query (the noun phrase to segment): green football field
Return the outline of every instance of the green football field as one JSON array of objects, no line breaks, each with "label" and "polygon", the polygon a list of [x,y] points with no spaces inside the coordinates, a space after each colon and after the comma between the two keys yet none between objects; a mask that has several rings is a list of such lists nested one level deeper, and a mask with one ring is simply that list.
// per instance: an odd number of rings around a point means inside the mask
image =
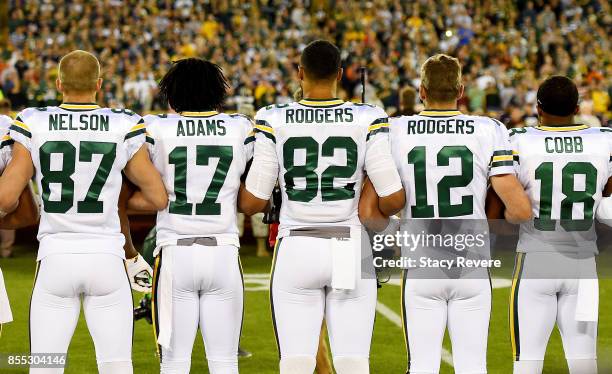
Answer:
[{"label": "green football field", "polygon": [[[249,255],[253,248],[244,248],[242,261],[245,274],[246,297],[245,302],[245,317],[241,346],[253,353],[252,357],[239,360],[241,373],[255,373],[260,374],[277,373],[278,359],[271,319],[268,299],[267,282],[271,259],[262,259]],[[28,351],[28,308],[35,267],[35,258],[33,248],[17,247],[14,258],[0,260],[0,266],[4,274],[15,321],[4,326],[0,340],[0,353],[24,353]],[[380,288],[378,297],[379,303],[371,355],[372,373],[405,373],[406,355],[400,319],[400,288],[395,281]],[[490,325],[488,363],[489,373],[511,373],[512,363],[507,317],[508,313],[509,279],[510,273],[507,269],[494,274],[493,312]],[[606,279],[600,282],[599,364],[601,373],[612,373],[612,316],[604,312],[612,309],[612,282]],[[88,334],[82,314],[70,347],[66,373],[97,373],[93,344]],[[133,352],[134,373],[158,373],[159,369],[151,325],[144,320],[136,321]],[[544,373],[567,373],[566,366],[558,331],[554,330],[548,347]],[[192,373],[206,373],[206,363],[202,341],[199,335],[193,350]],[[453,373],[452,366],[442,361],[441,373]],[[27,373],[25,369],[2,370],[2,373]],[[450,344],[445,338],[446,360],[450,360]],[[141,294],[134,294],[135,303],[141,298]]]}]

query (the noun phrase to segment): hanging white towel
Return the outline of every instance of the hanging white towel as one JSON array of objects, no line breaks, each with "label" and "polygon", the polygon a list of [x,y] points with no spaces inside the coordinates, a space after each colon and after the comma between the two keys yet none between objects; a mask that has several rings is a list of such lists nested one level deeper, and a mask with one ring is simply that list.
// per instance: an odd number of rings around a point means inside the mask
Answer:
[{"label": "hanging white towel", "polygon": [[8,297],[6,290],[2,272],[0,268],[0,324],[7,323],[13,321],[13,318]]},{"label": "hanging white towel", "polygon": [[164,247],[161,251],[161,266],[159,284],[160,291],[158,299],[159,323],[158,343],[165,349],[169,349],[172,335],[172,326],[173,286],[172,282],[173,268],[173,264],[172,247]]},{"label": "hanging white towel", "polygon": [[599,295],[598,278],[592,279],[579,279],[577,300],[575,317],[577,321],[594,322],[598,321]]}]

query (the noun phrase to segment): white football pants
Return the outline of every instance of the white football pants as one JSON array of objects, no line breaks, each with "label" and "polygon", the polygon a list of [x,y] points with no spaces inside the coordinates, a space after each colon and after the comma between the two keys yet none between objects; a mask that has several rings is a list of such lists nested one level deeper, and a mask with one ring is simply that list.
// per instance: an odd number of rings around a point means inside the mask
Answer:
[{"label": "white football pants", "polygon": [[[96,358],[101,373],[105,372],[105,367],[112,363],[121,369],[117,373],[132,373],[131,357],[133,328],[133,306],[131,289],[123,258],[110,254],[56,254],[45,257],[39,262],[30,306],[30,344],[32,353],[66,353],[78,321],[82,302],[87,325],[95,346]],[[31,369],[29,373],[63,373],[63,369]]]},{"label": "white football pants", "polygon": [[487,372],[486,361],[488,332],[491,307],[491,281],[486,275],[480,278],[460,279],[409,279],[404,271],[402,297],[404,331],[407,349],[409,374],[439,373],[443,339],[447,327],[452,345],[453,366],[456,374],[464,373],[477,374]]},{"label": "white football pants", "polygon": [[[575,262],[575,268],[586,266],[595,269],[595,259],[573,259],[558,253],[521,253],[517,254],[510,304],[510,324],[513,353],[515,361],[543,361],[550,335],[556,323],[559,329],[565,354],[567,360],[596,360],[597,321],[576,321],[576,311],[579,279],[537,279],[536,270],[530,269],[530,264],[537,266],[544,264],[563,264],[563,268],[570,269],[567,262]],[[541,368],[528,372],[541,372]]]},{"label": "white football pants", "polygon": [[[162,285],[159,281],[159,275],[164,266],[164,261],[172,260],[172,330],[169,350],[160,347],[161,373],[189,373],[193,346],[199,325],[201,331],[210,374],[238,374],[238,350],[243,318],[243,284],[242,275],[237,246],[206,246],[195,244],[191,246],[175,246],[163,247],[161,256],[156,257],[154,300],[155,315],[158,316],[163,294]],[[154,321],[158,333],[163,326],[159,326],[159,318]]]},{"label": "white football pants", "polygon": [[[350,359],[361,363],[367,369],[374,322],[377,293],[376,279],[363,279],[357,271],[356,287],[352,290],[335,290],[331,288],[331,273],[332,256],[328,244],[330,239],[300,236],[292,236],[281,238],[277,244],[272,271],[270,292],[274,327],[281,360],[281,368],[284,361],[307,360],[313,369],[318,347],[323,317],[326,322],[333,359],[337,370],[339,361]],[[306,372],[300,367],[299,373]]]}]

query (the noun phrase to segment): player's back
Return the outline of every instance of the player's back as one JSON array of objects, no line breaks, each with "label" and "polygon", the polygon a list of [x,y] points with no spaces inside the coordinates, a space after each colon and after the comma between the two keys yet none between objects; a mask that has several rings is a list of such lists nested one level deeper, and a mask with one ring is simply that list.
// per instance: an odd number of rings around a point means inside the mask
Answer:
[{"label": "player's back", "polygon": [[41,217],[38,236],[40,241],[39,260],[51,253],[86,253],[101,252],[112,253],[122,257],[124,238],[120,231],[117,204],[122,182],[121,172],[129,160],[144,142],[144,125],[140,116],[127,110],[102,108],[94,104],[63,104],[58,107],[29,108],[19,113],[11,128],[11,137],[29,149],[36,171],[35,179],[42,198]]},{"label": "player's back", "polygon": [[508,145],[506,129],[499,121],[486,117],[465,115],[458,111],[443,111],[425,110],[417,115],[392,118],[390,134],[391,147],[407,196],[406,204],[402,216],[406,218],[463,218],[482,219],[487,218],[484,211],[488,179],[492,175],[513,173],[511,152]]},{"label": "player's back", "polygon": [[259,111],[256,117],[256,131],[265,135],[262,141],[273,142],[279,162],[279,182],[282,192],[282,204],[280,216],[280,237],[288,228],[328,225],[359,225],[357,210],[363,180],[366,149],[378,134],[388,131],[388,122],[386,113],[380,108],[364,104],[357,104],[336,99],[326,100],[314,100],[306,99],[299,102],[270,106]]},{"label": "player's back", "polygon": [[236,221],[237,209],[236,201],[240,185],[240,179],[252,154],[253,143],[252,122],[246,117],[238,114],[232,115],[215,112],[185,112],[181,114],[145,115],[149,137],[147,139],[154,165],[160,172],[169,195],[169,205],[165,210],[158,212],[157,225],[157,245],[171,244],[182,238],[203,237],[215,237],[219,245],[232,245],[239,246],[238,229]]},{"label": "player's back", "polygon": [[604,128],[591,128],[579,125],[527,128],[519,128],[510,130],[510,140],[513,150],[519,178],[530,198],[532,205],[534,220],[521,225],[518,252],[544,251],[574,252],[580,249],[596,252],[596,236],[593,223],[594,213],[602,197],[602,192],[612,173],[612,130]]}]

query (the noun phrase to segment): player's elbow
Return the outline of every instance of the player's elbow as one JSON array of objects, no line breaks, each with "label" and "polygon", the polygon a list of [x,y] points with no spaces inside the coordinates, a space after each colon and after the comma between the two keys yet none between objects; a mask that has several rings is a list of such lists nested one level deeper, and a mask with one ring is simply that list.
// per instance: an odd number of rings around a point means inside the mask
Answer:
[{"label": "player's elbow", "polygon": [[396,214],[400,212],[404,207],[406,202],[406,198],[404,188],[400,189],[400,190],[379,199],[379,208],[382,213],[386,216],[391,216]]},{"label": "player's elbow", "polygon": [[152,202],[156,210],[162,210],[166,208],[168,204],[168,196],[164,189],[163,193],[156,194],[155,198]]},{"label": "player's elbow", "polygon": [[17,208],[19,199],[19,195],[15,195],[8,192],[2,192],[0,188],[0,212],[5,212],[3,213],[7,214],[13,211]]}]

